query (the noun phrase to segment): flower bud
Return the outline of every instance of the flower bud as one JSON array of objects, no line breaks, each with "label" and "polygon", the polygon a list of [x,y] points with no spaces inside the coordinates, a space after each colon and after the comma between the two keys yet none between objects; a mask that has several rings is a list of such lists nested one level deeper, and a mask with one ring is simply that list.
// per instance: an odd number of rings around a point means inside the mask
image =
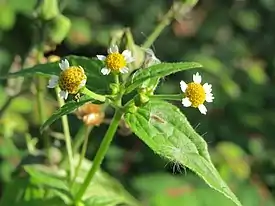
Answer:
[{"label": "flower bud", "polygon": [[60,44],[66,37],[70,29],[71,25],[71,23],[69,19],[63,15],[60,14],[49,22],[48,27],[48,33],[49,41],[52,42],[56,44]]},{"label": "flower bud", "polygon": [[56,0],[42,0],[40,4],[38,9],[39,13],[39,17],[44,20],[50,20],[54,18],[59,14],[58,1]]}]

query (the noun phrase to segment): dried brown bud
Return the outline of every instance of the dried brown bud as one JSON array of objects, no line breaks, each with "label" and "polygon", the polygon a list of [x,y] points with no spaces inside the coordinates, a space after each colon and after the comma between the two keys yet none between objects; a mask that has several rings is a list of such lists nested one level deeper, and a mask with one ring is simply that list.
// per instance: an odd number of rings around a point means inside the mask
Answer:
[{"label": "dried brown bud", "polygon": [[86,125],[93,126],[98,126],[103,122],[105,115],[105,114],[102,108],[102,105],[95,104],[89,103],[87,103],[77,109],[76,113],[77,117],[83,121]]}]

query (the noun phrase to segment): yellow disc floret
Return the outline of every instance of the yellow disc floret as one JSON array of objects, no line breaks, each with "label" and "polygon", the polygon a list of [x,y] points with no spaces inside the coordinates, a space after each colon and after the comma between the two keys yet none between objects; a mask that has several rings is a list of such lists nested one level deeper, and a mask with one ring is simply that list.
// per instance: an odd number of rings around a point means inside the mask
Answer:
[{"label": "yellow disc floret", "polygon": [[201,84],[195,83],[193,82],[188,84],[185,92],[186,94],[186,98],[187,96],[192,104],[191,106],[196,108],[200,105],[203,104],[206,98],[205,90],[204,89]]},{"label": "yellow disc floret", "polygon": [[126,61],[123,55],[119,53],[112,53],[107,56],[105,61],[106,63],[107,68],[108,68],[114,71],[118,71],[126,66]]},{"label": "yellow disc floret", "polygon": [[87,79],[87,78],[82,67],[72,66],[67,69],[61,72],[60,74],[59,81],[59,85],[62,91],[68,91],[69,94],[76,94],[79,90],[81,88],[79,88],[82,82]]}]

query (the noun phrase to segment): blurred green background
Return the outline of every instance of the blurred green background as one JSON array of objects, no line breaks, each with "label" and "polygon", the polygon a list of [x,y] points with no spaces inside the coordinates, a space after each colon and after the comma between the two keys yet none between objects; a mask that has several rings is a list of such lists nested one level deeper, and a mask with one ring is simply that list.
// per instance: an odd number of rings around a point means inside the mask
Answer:
[{"label": "blurred green background", "polygon": [[[222,176],[245,206],[270,206],[275,204],[272,198],[275,192],[275,136],[275,94],[274,90],[275,62],[274,50],[275,40],[275,0],[229,0],[225,1],[213,0],[201,0],[192,11],[183,16],[179,15],[163,32],[152,47],[157,57],[162,61],[196,61],[205,66],[199,70],[203,77],[203,81],[213,84],[214,103],[206,105],[210,112],[204,117],[196,109],[182,107],[180,102],[176,103],[199,133],[203,136],[208,143],[212,159]],[[131,134],[126,137],[122,131],[117,133],[116,137],[103,164],[104,169],[122,182],[129,191],[146,205],[160,206],[165,205],[233,205],[226,198],[208,188],[204,182],[187,169],[159,157],[146,147],[138,138]],[[143,43],[169,8],[173,1],[157,0],[62,0],[59,4],[63,14],[71,20],[71,27],[68,35],[64,41],[54,49],[48,51],[45,56],[54,55],[63,56],[71,54],[90,57],[100,54],[105,54],[112,36],[119,35],[126,26],[131,28],[136,44]],[[0,194],[11,179],[13,170],[27,154],[26,138],[39,148],[43,148],[43,144],[40,140],[36,101],[31,88],[22,95],[9,98],[20,90],[22,83],[21,79],[0,80]],[[32,19],[30,15],[36,6],[36,0],[0,0],[0,77],[7,73],[19,70],[20,59],[24,59],[29,53],[35,39]],[[192,74],[197,71],[192,70],[169,76],[161,81],[157,93],[179,93],[179,80],[191,81]],[[90,138],[87,158],[92,159],[108,125],[106,120],[102,125],[93,129]],[[57,137],[62,136],[61,122],[57,121],[51,128],[54,132],[52,142],[54,148],[53,159],[57,156],[59,149],[65,144]],[[46,98],[47,106],[45,110],[48,117],[57,107],[53,94],[49,93]],[[72,136],[75,135],[82,123],[74,114],[69,116]],[[107,110],[106,119],[111,118]],[[28,66],[33,63],[29,58]]]}]

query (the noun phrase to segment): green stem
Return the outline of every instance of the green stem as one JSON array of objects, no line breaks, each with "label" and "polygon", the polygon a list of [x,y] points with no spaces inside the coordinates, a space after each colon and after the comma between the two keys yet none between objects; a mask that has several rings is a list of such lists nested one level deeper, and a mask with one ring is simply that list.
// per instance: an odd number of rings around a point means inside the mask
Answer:
[{"label": "green stem", "polygon": [[170,100],[181,100],[185,97],[184,96],[183,94],[172,94],[168,95],[156,95],[150,96],[150,99],[155,99]]},{"label": "green stem", "polygon": [[[71,138],[70,133],[68,120],[67,115],[64,115],[61,117],[63,129],[65,139],[66,149],[68,154],[69,170],[69,174],[70,180],[72,179],[73,175],[74,168],[73,167],[73,154],[72,149]],[[56,93],[59,105],[59,107],[62,107],[65,103],[63,99],[59,97],[60,88],[58,87],[56,87]]]},{"label": "green stem", "polygon": [[85,125],[84,133],[83,137],[84,135],[84,140],[79,159],[75,172],[74,177],[71,183],[71,189],[77,177],[82,164],[82,162],[85,157],[85,156],[87,149],[88,144],[89,134],[91,130],[91,127]]},{"label": "green stem", "polygon": [[[78,131],[74,139],[72,146],[73,150],[73,154],[76,154],[78,151],[81,145],[85,140],[85,135],[87,128],[88,127],[84,124],[83,124]],[[93,128],[93,126],[89,126],[87,132],[90,133]]]},{"label": "green stem", "polygon": [[[40,126],[41,124],[42,126],[46,119],[45,108],[46,108],[44,100],[45,92],[45,79],[42,77],[38,76],[36,80],[36,92],[37,90],[36,98],[38,110],[38,115]],[[50,140],[48,135],[46,134],[48,133],[43,133],[42,136],[46,150],[47,157],[49,158],[50,152]],[[43,45],[42,43],[37,46],[37,54],[36,58],[37,64],[41,63],[42,60],[44,55],[43,50]]]},{"label": "green stem", "polygon": [[119,110],[116,110],[116,111],[113,118],[111,123],[102,141],[94,159],[92,166],[86,177],[77,194],[76,193],[75,202],[77,205],[81,200],[81,199],[89,185],[94,176],[96,172],[99,168],[106,154],[112,140],[119,124],[121,118],[123,114],[123,112]]},{"label": "green stem", "polygon": [[99,101],[104,102],[106,101],[106,97],[102,95],[97,94],[89,90],[88,88],[84,87],[81,91],[81,93],[85,94],[94,99]]},{"label": "green stem", "polygon": [[119,75],[118,74],[114,74],[114,78],[115,82],[119,87],[120,84]]},{"label": "green stem", "polygon": [[174,16],[173,5],[169,10],[163,17],[162,19],[159,23],[155,28],[153,31],[142,45],[141,47],[145,48],[145,49],[150,47],[158,37],[164,29],[164,28],[170,24],[173,19]]}]

